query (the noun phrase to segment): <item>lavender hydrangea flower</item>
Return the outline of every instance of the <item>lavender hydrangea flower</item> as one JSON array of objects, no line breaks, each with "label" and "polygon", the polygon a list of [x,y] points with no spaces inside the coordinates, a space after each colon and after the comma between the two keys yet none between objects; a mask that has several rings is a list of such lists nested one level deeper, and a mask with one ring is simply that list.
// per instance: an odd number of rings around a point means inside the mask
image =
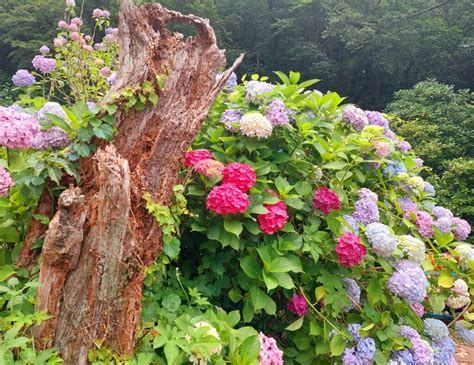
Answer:
[{"label": "lavender hydrangea flower", "polygon": [[115,83],[117,75],[115,74],[117,73],[112,73],[108,78],[107,76],[107,81],[109,85],[111,85]]},{"label": "lavender hydrangea flower", "polygon": [[232,73],[229,78],[225,85],[226,88],[231,89],[235,88],[237,85],[237,76],[234,71]]},{"label": "lavender hydrangea flower", "polygon": [[413,357],[415,361],[415,364],[425,365],[429,365],[434,364],[434,354],[432,349],[428,343],[424,340],[420,338],[410,340],[413,346],[412,349]]},{"label": "lavender hydrangea flower", "polygon": [[371,223],[378,222],[380,218],[379,212],[376,201],[369,199],[359,199],[355,204],[355,211],[353,214],[354,219],[362,224],[367,225]]},{"label": "lavender hydrangea flower", "polygon": [[12,80],[15,86],[20,87],[26,87],[31,85],[35,83],[36,81],[35,77],[30,73],[26,70],[22,69],[19,69],[12,78]]},{"label": "lavender hydrangea flower", "polygon": [[389,227],[383,224],[375,222],[367,225],[365,234],[369,242],[372,246],[375,253],[380,256],[385,257],[391,256],[397,247],[398,243],[397,239],[392,233]]},{"label": "lavender hydrangea flower", "polygon": [[384,136],[393,141],[397,140],[396,139],[396,135],[392,130],[388,129],[386,129],[384,133]]},{"label": "lavender hydrangea flower", "polygon": [[354,339],[355,342],[357,342],[360,340],[359,331],[361,328],[362,327],[361,324],[355,323],[348,325],[348,330]]},{"label": "lavender hydrangea flower", "polygon": [[68,135],[61,129],[57,127],[53,127],[47,130],[39,132],[35,137],[31,143],[31,147],[37,149],[60,148],[65,147],[70,144],[70,140]]},{"label": "lavender hydrangea flower", "polygon": [[350,278],[343,278],[342,281],[343,285],[347,292],[348,297],[351,303],[351,306],[343,309],[346,312],[350,310],[355,307],[355,304],[360,304],[360,300],[361,290],[359,286],[356,281]]},{"label": "lavender hydrangea flower", "polygon": [[433,186],[433,185],[426,181],[424,181],[424,192],[426,192],[428,194],[433,194],[433,196],[436,192],[434,187]]},{"label": "lavender hydrangea flower", "polygon": [[448,337],[441,341],[433,343],[434,355],[434,364],[439,365],[450,365],[456,350],[456,344],[452,339]]},{"label": "lavender hydrangea flower", "polygon": [[376,125],[384,127],[385,131],[389,129],[389,123],[387,119],[379,112],[375,111],[366,111],[364,112],[367,118],[370,125]]},{"label": "lavender hydrangea flower", "polygon": [[471,345],[474,345],[474,329],[469,329],[463,326],[460,322],[456,322],[455,327],[455,329],[459,337]]},{"label": "lavender hydrangea flower", "polygon": [[425,244],[420,240],[412,236],[408,235],[403,235],[398,238],[400,248],[406,253],[409,260],[421,264],[425,261]]},{"label": "lavender hydrangea flower", "polygon": [[281,99],[274,99],[270,104],[267,109],[265,116],[271,123],[273,127],[280,126],[288,124],[290,120],[287,111],[286,107],[284,103]]},{"label": "lavender hydrangea flower", "polygon": [[0,145],[10,149],[28,148],[36,134],[39,132],[39,124],[35,117],[26,113],[16,111],[10,108],[0,107]]},{"label": "lavender hydrangea flower", "polygon": [[45,45],[43,45],[39,50],[42,55],[44,55],[50,52],[50,49]]},{"label": "lavender hydrangea flower", "polygon": [[358,357],[356,351],[354,347],[350,347],[352,348],[346,348],[344,351],[342,358],[342,364],[345,365],[363,365],[363,361]]},{"label": "lavender hydrangea flower", "polygon": [[452,221],[453,220],[448,217],[441,217],[443,218],[439,218],[434,222],[434,226],[438,228],[441,232],[445,234],[451,231]]},{"label": "lavender hydrangea flower", "polygon": [[399,141],[397,144],[398,150],[399,148],[402,153],[405,153],[411,150],[412,148],[409,142],[405,141]]},{"label": "lavender hydrangea flower", "polygon": [[226,110],[225,110],[221,119],[221,122],[224,123],[226,129],[232,132],[238,132],[239,128],[232,125],[238,122],[242,116],[242,114],[240,110],[236,109],[228,109]]},{"label": "lavender hydrangea flower", "polygon": [[405,218],[410,218],[410,212],[414,212],[416,213],[418,209],[417,206],[410,197],[407,196],[402,198],[398,198],[397,201],[401,209],[403,210]]},{"label": "lavender hydrangea flower", "polygon": [[418,332],[413,328],[409,326],[405,325],[404,325],[402,326],[401,326],[399,331],[401,336],[411,339],[420,338],[420,336]]},{"label": "lavender hydrangea flower", "polygon": [[246,94],[245,94],[247,101],[256,104],[260,104],[264,98],[266,93],[272,92],[275,86],[269,83],[260,81],[252,80],[247,83],[246,88]]},{"label": "lavender hydrangea flower", "polygon": [[56,116],[62,119],[66,119],[67,115],[59,103],[53,102],[48,102],[43,105],[43,107],[38,111],[37,116],[38,120],[47,120],[47,114],[57,115]]},{"label": "lavender hydrangea flower", "polygon": [[41,55],[36,55],[38,56],[35,56],[32,62],[33,67],[39,71],[45,73],[51,73],[56,67],[56,60],[52,58],[47,58]]},{"label": "lavender hydrangea flower", "polygon": [[87,107],[89,111],[90,111],[96,107],[98,105],[95,102],[89,101],[87,102],[86,103]]},{"label": "lavender hydrangea flower", "polygon": [[371,201],[376,202],[378,201],[378,197],[377,193],[374,192],[367,188],[362,188],[358,190],[358,195],[360,199],[366,199]]},{"label": "lavender hydrangea flower", "polygon": [[403,260],[396,265],[396,272],[394,272],[388,281],[387,286],[390,291],[406,300],[410,304],[419,303],[423,301],[426,295],[426,287],[428,286],[428,282],[421,266],[413,261]]},{"label": "lavender hydrangea flower", "polygon": [[364,337],[360,339],[360,340],[357,344],[357,357],[361,359],[364,363],[369,364],[371,364],[376,350],[375,342],[373,338],[369,337]]},{"label": "lavender hydrangea flower", "polygon": [[424,331],[433,341],[440,342],[449,337],[449,334],[447,326],[441,321],[437,319],[429,318],[428,318],[424,320]]},{"label": "lavender hydrangea flower", "polygon": [[2,166],[0,166],[0,196],[7,196],[10,188],[14,185],[14,182],[9,172]]},{"label": "lavender hydrangea flower", "polygon": [[424,161],[420,158],[414,158],[413,160],[415,164],[416,169],[417,168],[421,168],[423,165]]},{"label": "lavender hydrangea flower", "polygon": [[400,365],[416,365],[413,357],[413,353],[409,350],[407,349],[403,349],[405,350],[398,351],[394,351],[392,355],[391,359],[395,364]]},{"label": "lavender hydrangea flower", "polygon": [[451,219],[455,217],[454,216],[452,212],[448,209],[441,206],[435,206],[432,210],[432,214],[437,218],[442,218],[446,217]]},{"label": "lavender hydrangea flower", "polygon": [[344,220],[348,223],[351,228],[352,229],[350,229],[346,227],[344,228],[346,232],[352,232],[358,234],[359,232],[359,226],[356,219],[351,215],[343,215]]},{"label": "lavender hydrangea flower", "polygon": [[357,131],[360,132],[369,122],[367,117],[362,109],[358,108],[353,105],[348,105],[344,110],[342,114],[342,120],[347,124],[352,127]]},{"label": "lavender hydrangea flower", "polygon": [[471,227],[467,221],[463,219],[456,217],[452,220],[453,225],[455,226],[453,230],[453,233],[456,240],[460,240],[463,241],[468,237],[471,232]]}]

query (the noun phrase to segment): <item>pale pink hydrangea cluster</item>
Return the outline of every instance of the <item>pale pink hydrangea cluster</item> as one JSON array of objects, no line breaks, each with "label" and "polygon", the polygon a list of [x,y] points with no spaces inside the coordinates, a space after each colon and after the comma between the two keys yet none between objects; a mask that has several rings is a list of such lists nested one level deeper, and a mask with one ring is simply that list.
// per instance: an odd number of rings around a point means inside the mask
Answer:
[{"label": "pale pink hydrangea cluster", "polygon": [[16,149],[29,148],[32,141],[40,129],[37,119],[32,115],[22,112],[17,111],[11,108],[1,107],[0,105],[0,145],[10,149]]},{"label": "pale pink hydrangea cluster", "polygon": [[9,191],[10,187],[14,185],[14,182],[10,174],[4,167],[0,165],[0,196],[7,196]]},{"label": "pale pink hydrangea cluster", "polygon": [[32,63],[33,67],[40,72],[48,74],[54,71],[56,67],[56,60],[52,58],[48,58],[43,56],[44,55],[37,55],[33,58]]},{"label": "pale pink hydrangea cluster", "polygon": [[240,129],[241,133],[249,137],[263,138],[265,139],[270,137],[272,133],[273,128],[271,122],[264,116],[258,112],[252,112],[250,113],[244,114],[240,120]]},{"label": "pale pink hydrangea cluster", "polygon": [[284,365],[283,358],[283,352],[279,349],[275,339],[267,336],[260,332],[259,337],[260,344],[259,361],[259,365]]}]

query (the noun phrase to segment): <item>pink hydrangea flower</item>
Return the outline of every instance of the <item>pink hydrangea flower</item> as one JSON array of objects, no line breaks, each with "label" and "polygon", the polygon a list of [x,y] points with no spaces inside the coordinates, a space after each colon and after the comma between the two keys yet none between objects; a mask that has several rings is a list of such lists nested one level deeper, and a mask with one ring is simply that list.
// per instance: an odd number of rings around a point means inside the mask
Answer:
[{"label": "pink hydrangea flower", "polygon": [[293,293],[293,294],[292,298],[288,301],[287,305],[287,309],[301,317],[302,316],[306,315],[308,311],[308,305],[304,297],[304,296]]},{"label": "pink hydrangea flower", "polygon": [[103,10],[97,8],[93,10],[92,17],[95,18],[99,18],[103,16]]},{"label": "pink hydrangea flower", "polygon": [[197,163],[202,160],[209,159],[213,159],[211,152],[205,149],[197,149],[199,150],[194,150],[186,152],[185,157],[185,161],[184,166],[189,167],[193,166]]},{"label": "pink hydrangea flower", "polygon": [[223,184],[223,185],[214,187],[208,195],[207,197],[206,204],[207,209],[222,215],[244,213],[250,205],[250,201],[248,195],[243,192],[232,184]]},{"label": "pink hydrangea flower", "polygon": [[421,318],[424,314],[425,313],[425,309],[423,305],[424,304],[418,303],[413,303],[415,304],[410,304],[411,307],[417,315],[417,316]]},{"label": "pink hydrangea flower", "polygon": [[69,7],[75,7],[76,3],[75,5],[75,0],[66,0],[66,6]]},{"label": "pink hydrangea flower", "polygon": [[338,257],[340,264],[344,266],[349,267],[353,266],[359,263],[366,254],[366,248],[362,244],[358,236],[350,232],[346,232],[341,236],[339,237],[338,242],[336,246],[336,253]]},{"label": "pink hydrangea flower", "polygon": [[73,41],[78,41],[82,38],[80,38],[80,34],[76,31],[74,32],[72,32],[70,36]]},{"label": "pink hydrangea flower", "polygon": [[236,162],[226,165],[222,173],[223,175],[223,184],[231,184],[235,186],[244,192],[248,191],[256,182],[256,175],[253,169],[248,165]]},{"label": "pink hydrangea flower", "polygon": [[4,167],[0,166],[0,196],[7,196],[9,191],[10,187],[14,185],[14,182],[9,173]]},{"label": "pink hydrangea flower", "polygon": [[39,131],[39,124],[36,118],[29,114],[17,111],[12,108],[0,107],[0,145],[10,149],[29,148],[33,139]]},{"label": "pink hydrangea flower", "polygon": [[69,25],[68,27],[67,21],[66,23],[64,20],[62,20],[58,22],[58,28],[63,29],[68,29]]},{"label": "pink hydrangea flower", "polygon": [[260,346],[259,359],[259,365],[284,365],[283,358],[283,353],[278,347],[275,339],[271,337],[268,337],[261,332],[259,335]]},{"label": "pink hydrangea flower", "polygon": [[64,37],[58,37],[54,39],[53,42],[54,47],[57,48],[61,47],[65,44],[65,40]]},{"label": "pink hydrangea flower", "polygon": [[381,159],[385,158],[386,156],[390,154],[391,150],[391,146],[389,143],[385,142],[374,142],[374,146],[376,153],[377,157]]},{"label": "pink hydrangea flower", "polygon": [[433,229],[433,218],[428,213],[421,211],[417,211],[416,214],[416,218],[415,222],[418,228],[418,230],[420,234],[423,238],[429,238],[433,237],[434,232]]},{"label": "pink hydrangea flower", "polygon": [[469,235],[471,231],[471,227],[467,221],[463,219],[456,217],[452,220],[453,225],[454,225],[453,229],[453,233],[456,240],[459,240],[464,241]]},{"label": "pink hydrangea flower", "polygon": [[39,71],[45,73],[51,73],[56,67],[56,60],[52,58],[47,58],[41,55],[36,55],[38,56],[35,56],[32,62],[33,67]]},{"label": "pink hydrangea flower", "polygon": [[[268,212],[264,214],[258,214],[257,219],[258,217],[259,226],[261,231],[267,234],[272,234],[277,232],[283,229],[288,219],[288,215],[287,213],[286,206],[283,201],[279,200],[276,204],[265,204],[264,206]],[[270,190],[268,191],[278,198],[279,198],[277,194]]]},{"label": "pink hydrangea flower", "polygon": [[193,166],[194,170],[198,173],[210,178],[215,177],[221,176],[224,168],[224,165],[219,161],[218,161],[211,159],[206,159],[200,161]]},{"label": "pink hydrangea flower", "polygon": [[333,210],[341,210],[341,203],[339,198],[337,194],[333,191],[328,188],[324,187],[319,187],[315,192],[313,200],[313,204],[314,208],[320,209],[323,213],[328,214]]}]

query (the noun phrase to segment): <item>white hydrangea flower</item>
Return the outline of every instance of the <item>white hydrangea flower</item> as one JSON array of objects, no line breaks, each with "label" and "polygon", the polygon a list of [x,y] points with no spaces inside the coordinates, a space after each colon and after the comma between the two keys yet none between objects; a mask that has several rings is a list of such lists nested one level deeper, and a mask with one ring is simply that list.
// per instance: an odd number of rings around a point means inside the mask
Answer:
[{"label": "white hydrangea flower", "polygon": [[52,114],[62,119],[66,119],[67,118],[67,114],[66,113],[62,108],[60,104],[55,102],[48,102],[43,105],[43,106],[37,113],[37,118],[40,120],[47,120],[47,118],[46,114]]},{"label": "white hydrangea flower", "polygon": [[474,247],[471,245],[466,243],[458,245],[454,250],[462,256],[460,257],[462,261],[469,260],[474,261]]},{"label": "white hydrangea flower", "polygon": [[418,176],[414,176],[410,178],[408,182],[411,186],[419,191],[424,191],[424,181],[422,177]]},{"label": "white hydrangea flower", "polygon": [[245,135],[249,137],[266,138],[270,137],[272,133],[273,128],[270,121],[264,116],[260,113],[256,112],[251,112],[253,113],[248,113],[243,116],[240,121],[240,131]]},{"label": "white hydrangea flower", "polygon": [[[208,329],[206,333],[207,336],[212,336],[219,340],[220,340],[220,337],[215,327],[214,327],[209,323],[204,321],[200,321],[196,323],[195,323],[194,327],[197,329],[203,327],[207,328]],[[207,365],[207,360],[203,358],[201,354],[198,353],[194,353],[189,357],[189,361],[194,365]],[[222,351],[222,347],[220,344],[210,350],[211,354],[218,354]]]},{"label": "white hydrangea flower", "polygon": [[457,279],[454,283],[453,289],[451,287],[452,294],[446,301],[446,305],[453,309],[459,309],[467,305],[470,301],[469,289],[467,283],[461,279]]},{"label": "white hydrangea flower", "polygon": [[399,245],[407,255],[409,260],[422,264],[425,260],[425,244],[420,240],[410,235],[403,235],[398,237]]}]

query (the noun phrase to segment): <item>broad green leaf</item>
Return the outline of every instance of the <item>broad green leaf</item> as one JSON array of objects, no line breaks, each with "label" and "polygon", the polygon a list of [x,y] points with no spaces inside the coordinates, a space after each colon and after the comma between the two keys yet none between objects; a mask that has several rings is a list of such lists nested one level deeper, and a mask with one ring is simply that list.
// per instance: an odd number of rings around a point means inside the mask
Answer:
[{"label": "broad green leaf", "polygon": [[259,278],[260,274],[261,271],[260,266],[256,258],[252,256],[248,255],[240,259],[240,265],[245,274],[249,277],[253,279],[255,279]]},{"label": "broad green leaf", "polygon": [[224,229],[228,232],[233,234],[239,237],[243,229],[243,227],[242,222],[235,220],[226,220],[228,219],[224,220]]},{"label": "broad green leaf", "polygon": [[303,324],[304,320],[304,316],[301,316],[301,317],[286,327],[285,329],[289,331],[295,331],[301,328]]},{"label": "broad green leaf", "polygon": [[343,352],[345,348],[345,341],[343,336],[338,334],[331,339],[330,343],[330,347],[331,355],[334,356],[340,356]]}]

